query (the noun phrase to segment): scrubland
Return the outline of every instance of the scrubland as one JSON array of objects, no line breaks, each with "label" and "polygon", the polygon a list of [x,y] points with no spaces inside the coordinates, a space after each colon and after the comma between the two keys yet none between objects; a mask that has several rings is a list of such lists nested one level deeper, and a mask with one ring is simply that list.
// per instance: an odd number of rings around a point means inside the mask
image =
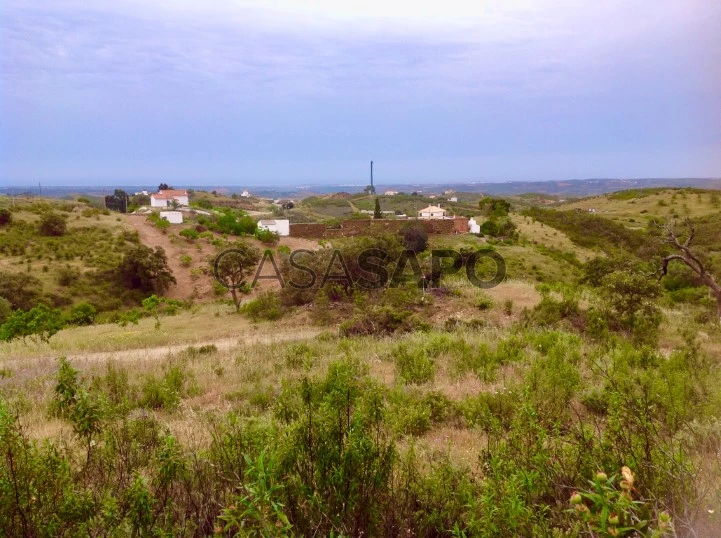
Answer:
[{"label": "scrubland", "polygon": [[[521,234],[514,238],[434,237],[417,253],[421,271],[432,276],[429,248],[492,249],[506,258],[507,278],[497,287],[479,290],[460,273],[443,276],[435,289],[420,287],[410,268],[391,287],[368,291],[336,284],[303,291],[267,286],[244,299],[239,315],[222,295],[162,312],[143,312],[134,322],[68,326],[44,341],[29,337],[0,344],[0,527],[9,536],[715,536],[721,532],[721,328],[706,289],[681,265],[660,281],[652,270],[663,250],[657,233],[572,211],[512,213]],[[712,212],[697,219],[699,253],[717,272],[718,224]],[[350,260],[362,249],[374,244],[396,254],[404,248],[402,237],[343,240],[334,245]],[[324,267],[333,249],[321,248],[309,264]],[[276,248],[285,278],[295,276],[283,250]],[[351,278],[358,277],[359,266],[349,262]],[[384,267],[392,274],[396,268],[392,257]]]}]

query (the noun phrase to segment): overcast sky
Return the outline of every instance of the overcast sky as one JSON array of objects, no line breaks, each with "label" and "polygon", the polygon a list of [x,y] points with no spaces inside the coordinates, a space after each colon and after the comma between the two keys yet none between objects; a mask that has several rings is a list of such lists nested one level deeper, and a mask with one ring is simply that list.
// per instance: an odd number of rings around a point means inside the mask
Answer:
[{"label": "overcast sky", "polygon": [[417,181],[476,181],[627,177],[721,176],[721,2],[717,0],[433,0],[273,0],[251,1],[223,0],[1,0],[0,7],[0,183],[101,184],[167,180],[175,182],[246,185],[280,183],[365,182],[370,159],[375,160],[378,183]]}]

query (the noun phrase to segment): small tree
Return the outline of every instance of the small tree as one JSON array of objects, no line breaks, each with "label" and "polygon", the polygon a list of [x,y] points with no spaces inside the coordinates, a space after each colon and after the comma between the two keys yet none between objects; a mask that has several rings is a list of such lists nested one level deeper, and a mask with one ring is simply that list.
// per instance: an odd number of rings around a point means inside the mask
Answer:
[{"label": "small tree", "polygon": [[40,221],[40,234],[47,236],[63,236],[67,231],[67,225],[65,220],[61,215],[51,212],[43,215]]},{"label": "small tree", "polygon": [[664,243],[670,245],[679,252],[662,258],[661,278],[667,275],[669,264],[674,261],[678,261],[686,265],[698,276],[702,283],[708,287],[710,292],[716,300],[717,304],[717,315],[721,324],[721,288],[716,279],[709,271],[706,265],[698,253],[692,252],[691,247],[695,234],[695,228],[688,217],[684,222],[687,230],[686,238],[683,241],[671,225],[667,224],[660,226],[665,233]]},{"label": "small tree", "polygon": [[25,273],[16,273],[0,271],[0,297],[4,297],[11,305],[13,309],[30,310],[37,302],[42,289],[42,284],[40,280],[33,276]]},{"label": "small tree", "polygon": [[0,226],[4,226],[12,223],[12,213],[7,209],[0,209]]},{"label": "small tree", "polygon": [[380,202],[378,197],[376,197],[375,200],[374,215],[374,219],[381,219],[382,217]]},{"label": "small tree", "polygon": [[127,251],[118,269],[119,278],[127,288],[136,289],[147,292],[153,291],[164,292],[172,284],[177,283],[168,265],[166,255],[163,247],[156,247],[154,250],[143,245],[136,245]]},{"label": "small tree", "polygon": [[260,253],[257,249],[246,243],[242,242],[236,242],[232,248],[223,252],[215,259],[214,266],[214,273],[216,278],[219,283],[230,291],[237,313],[240,309],[240,304],[241,300],[237,291],[245,292],[250,291],[246,281],[247,277],[253,274],[256,265],[260,259]]},{"label": "small tree", "polygon": [[428,234],[422,225],[411,225],[402,230],[402,235],[405,248],[414,252],[415,253],[419,253],[426,250],[428,242]]},{"label": "small tree", "polygon": [[28,311],[17,310],[12,314],[0,328],[0,341],[11,341],[18,338],[22,338],[24,342],[27,337],[46,342],[64,326],[62,315],[59,310],[53,310],[42,303]]}]

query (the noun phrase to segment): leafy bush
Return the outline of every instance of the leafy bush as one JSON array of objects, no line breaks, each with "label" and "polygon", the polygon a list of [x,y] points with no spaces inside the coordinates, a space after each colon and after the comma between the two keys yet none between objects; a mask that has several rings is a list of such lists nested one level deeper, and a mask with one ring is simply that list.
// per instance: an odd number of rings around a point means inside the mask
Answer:
[{"label": "leafy bush", "polygon": [[609,328],[628,333],[638,342],[655,342],[660,324],[662,320],[662,315],[654,300],[660,295],[660,286],[657,280],[646,275],[625,271],[621,271],[610,274],[603,279],[603,295],[604,307]]},{"label": "leafy bush", "polygon": [[200,233],[193,228],[186,228],[179,232],[180,236],[192,241],[198,239]]},{"label": "leafy bush", "polygon": [[65,219],[57,213],[50,212],[43,215],[40,220],[39,231],[41,235],[50,236],[62,236],[66,234],[67,230],[67,225]]},{"label": "leafy bush", "polygon": [[70,267],[60,267],[57,272],[57,281],[60,286],[67,287],[72,285],[76,283],[80,278],[80,273],[77,269]]},{"label": "leafy bush", "polygon": [[485,294],[480,295],[475,301],[475,305],[478,309],[482,311],[489,310],[493,305],[493,300]]},{"label": "leafy bush", "polygon": [[266,320],[271,321],[276,320],[281,318],[284,312],[279,298],[276,292],[266,291],[254,299],[247,302],[241,306],[240,311],[254,321]]},{"label": "leafy bush", "polygon": [[64,326],[63,317],[59,310],[54,310],[43,304],[41,304],[27,311],[19,310],[14,311],[0,327],[0,341],[11,341],[18,338],[22,338],[24,342],[27,337],[46,342]]},{"label": "leafy bush", "polygon": [[426,250],[428,245],[428,235],[424,227],[420,225],[409,225],[402,230],[403,243],[406,249],[410,250],[417,254]]},{"label": "leafy bush", "polygon": [[180,256],[180,262],[183,267],[188,267],[191,265],[192,261],[192,257],[186,254],[184,254]]},{"label": "leafy bush", "polygon": [[12,313],[12,306],[8,300],[0,296],[0,326],[9,318]]},{"label": "leafy bush", "polygon": [[157,291],[162,293],[172,284],[176,284],[176,280],[169,268],[165,252],[162,247],[156,247],[154,250],[144,245],[133,245],[126,253],[117,269],[118,277],[125,287],[146,292]]},{"label": "leafy bush", "polygon": [[280,239],[279,234],[270,230],[258,228],[255,232],[255,237],[263,243],[265,244],[274,245],[278,243]]},{"label": "leafy bush", "polygon": [[40,295],[42,291],[42,283],[36,277],[23,273],[13,273],[4,271],[0,271],[0,296],[6,299],[14,309],[19,309],[28,310],[37,304]]},{"label": "leafy bush", "polygon": [[74,306],[70,311],[67,317],[67,323],[71,325],[90,325],[94,323],[97,312],[94,306],[87,302],[81,302]]},{"label": "leafy bush", "polygon": [[396,371],[396,376],[399,381],[404,384],[422,384],[433,380],[435,376],[435,365],[432,359],[429,358],[423,349],[411,348],[402,344],[393,349],[391,355],[394,360]]},{"label": "leafy bush", "polygon": [[12,214],[8,209],[2,208],[4,209],[0,209],[0,226],[4,226],[8,225],[12,223]]}]

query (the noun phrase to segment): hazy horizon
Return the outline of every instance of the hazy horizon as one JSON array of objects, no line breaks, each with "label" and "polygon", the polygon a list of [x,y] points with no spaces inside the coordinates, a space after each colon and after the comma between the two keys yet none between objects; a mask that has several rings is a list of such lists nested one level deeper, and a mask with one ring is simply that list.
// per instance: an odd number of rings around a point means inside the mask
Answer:
[{"label": "hazy horizon", "polygon": [[385,184],[571,180],[584,178],[719,177],[721,167],[721,4],[701,0],[644,2],[573,0],[486,2],[379,1],[325,3],[318,0],[240,0],[230,2],[107,0],[91,4],[70,0],[52,2],[6,0],[0,7],[0,180],[3,184],[98,185],[168,181],[213,185],[362,184],[368,180],[368,161],[376,161],[377,182]]}]

